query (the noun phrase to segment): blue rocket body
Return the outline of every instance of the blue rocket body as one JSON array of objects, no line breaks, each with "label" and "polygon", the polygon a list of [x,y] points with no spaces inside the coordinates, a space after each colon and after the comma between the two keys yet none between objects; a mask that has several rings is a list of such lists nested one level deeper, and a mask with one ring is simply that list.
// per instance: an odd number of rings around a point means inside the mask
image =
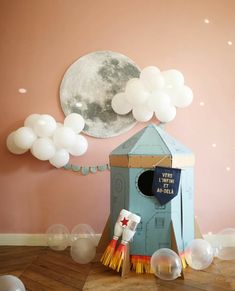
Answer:
[{"label": "blue rocket body", "polygon": [[[181,253],[185,247],[194,237],[194,197],[193,176],[194,156],[192,152],[168,134],[160,127],[153,125],[149,125],[136,134],[119,146],[110,154],[111,176],[111,204],[110,208],[111,220],[111,237],[113,234],[114,225],[122,208],[126,209],[141,216],[141,221],[131,244],[130,253],[133,255],[141,255],[150,256],[157,250],[161,248],[172,248],[172,228],[174,232],[178,249]],[[155,166],[175,168],[181,168],[180,182],[177,195],[170,201],[162,206],[151,191],[153,177],[153,173]]]}]

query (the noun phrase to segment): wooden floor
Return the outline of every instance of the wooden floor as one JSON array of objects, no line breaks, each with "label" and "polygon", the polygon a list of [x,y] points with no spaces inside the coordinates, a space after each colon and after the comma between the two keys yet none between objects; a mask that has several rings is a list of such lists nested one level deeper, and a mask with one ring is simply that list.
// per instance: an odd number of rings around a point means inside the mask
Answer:
[{"label": "wooden floor", "polygon": [[74,262],[71,258],[68,250],[61,252],[53,251],[45,247],[14,247],[0,246],[0,275],[7,274],[11,274],[20,278],[25,285],[27,290],[36,291],[47,291],[51,290],[55,291],[92,290],[96,291],[109,290],[139,290],[143,291],[147,290],[164,291],[198,291],[202,290],[213,291],[235,290],[235,261],[226,261],[214,260],[213,264],[207,269],[203,271],[196,271],[189,268],[185,269],[185,280],[179,279],[172,281],[163,281],[158,279],[153,275],[138,275],[132,272],[124,278],[120,278],[119,274],[103,266],[99,263],[95,262],[85,265],[80,265]]}]

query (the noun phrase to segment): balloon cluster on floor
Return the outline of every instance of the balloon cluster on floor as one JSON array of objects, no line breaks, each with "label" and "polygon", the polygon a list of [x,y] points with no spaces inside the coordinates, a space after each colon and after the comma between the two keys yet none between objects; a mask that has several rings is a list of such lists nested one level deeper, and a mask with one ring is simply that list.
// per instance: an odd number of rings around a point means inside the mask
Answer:
[{"label": "balloon cluster on floor", "polygon": [[19,128],[8,135],[7,140],[7,147],[10,152],[17,155],[22,154],[30,150],[33,156],[40,160],[44,161],[49,160],[50,164],[58,168],[65,166],[69,162],[70,154],[74,156],[81,156],[87,151],[88,145],[86,138],[79,133],[83,130],[85,123],[83,118],[80,114],[74,113],[70,113],[65,119],[63,124],[57,122],[51,115],[45,114],[32,114],[27,117],[24,122],[24,126]]},{"label": "balloon cluster on floor", "polygon": [[95,258],[96,252],[96,242],[95,233],[91,226],[84,224],[79,224],[74,227],[70,233],[67,227],[61,224],[57,224],[50,226],[47,230],[46,234],[47,240],[47,245],[52,249],[57,251],[61,251],[65,250],[69,246],[71,246],[70,251],[71,256],[74,261],[80,264],[86,264],[90,262]]},{"label": "balloon cluster on floor", "polygon": [[212,247],[209,242],[203,239],[195,239],[189,243],[186,248],[182,257],[178,256],[175,252],[170,249],[165,248],[157,250],[151,257],[151,268],[154,274],[159,278],[165,280],[173,280],[181,276],[183,265],[186,262],[192,269],[197,270],[203,270],[210,266],[213,261],[214,255],[214,251]]},{"label": "balloon cluster on floor", "polygon": [[148,122],[153,116],[155,114],[158,120],[164,123],[172,121],[176,115],[176,107],[183,108],[191,104],[193,97],[193,92],[189,87],[184,85],[184,75],[179,71],[173,69],[161,72],[156,66],[148,66],[141,71],[139,78],[134,78],[129,80],[126,85],[125,92],[120,92],[115,95],[112,100],[112,108],[117,114],[124,115],[132,111],[133,117],[140,122]]}]

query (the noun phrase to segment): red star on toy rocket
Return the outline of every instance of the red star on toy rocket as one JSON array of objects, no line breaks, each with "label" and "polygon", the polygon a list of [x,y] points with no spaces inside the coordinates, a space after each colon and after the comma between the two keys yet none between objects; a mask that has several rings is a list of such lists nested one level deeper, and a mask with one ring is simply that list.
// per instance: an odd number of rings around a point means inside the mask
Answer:
[{"label": "red star on toy rocket", "polygon": [[127,224],[129,220],[124,217],[123,220],[119,221],[122,223],[122,226],[127,226]]}]

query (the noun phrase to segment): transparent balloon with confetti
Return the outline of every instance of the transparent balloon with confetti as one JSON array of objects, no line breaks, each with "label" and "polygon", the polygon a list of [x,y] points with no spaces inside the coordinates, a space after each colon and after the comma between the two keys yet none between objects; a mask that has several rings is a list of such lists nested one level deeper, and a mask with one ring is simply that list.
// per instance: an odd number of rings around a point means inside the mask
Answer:
[{"label": "transparent balloon with confetti", "polygon": [[163,248],[158,250],[152,255],[151,260],[151,268],[154,274],[159,278],[163,280],[173,280],[181,276],[182,269],[182,265],[181,258],[172,250],[167,248]]}]

